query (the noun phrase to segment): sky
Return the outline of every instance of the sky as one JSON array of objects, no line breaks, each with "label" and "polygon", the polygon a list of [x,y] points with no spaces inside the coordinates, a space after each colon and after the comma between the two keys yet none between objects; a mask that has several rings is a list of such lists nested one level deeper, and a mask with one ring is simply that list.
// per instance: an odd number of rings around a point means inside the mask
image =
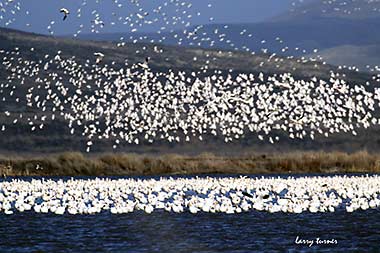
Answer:
[{"label": "sky", "polygon": [[[185,0],[140,0],[140,6],[143,10],[131,4],[131,0],[24,0],[18,0],[5,7],[6,12],[0,13],[4,17],[0,22],[0,26],[4,27],[8,20],[15,20],[6,27],[37,33],[48,34],[51,30],[56,35],[64,35],[75,33],[83,24],[82,33],[87,33],[91,31],[91,23],[98,13],[101,20],[108,24],[102,29],[95,28],[101,33],[124,32],[128,32],[130,28],[125,24],[117,19],[120,17],[125,17],[131,14],[150,12],[149,18],[154,18],[152,10],[161,5],[168,17],[179,16],[175,2],[182,2],[186,1],[186,6],[192,3],[192,7],[188,9],[182,6],[182,11],[186,9],[186,15],[192,15],[190,19],[192,25],[198,24],[219,23],[249,23],[267,20],[290,9],[291,4],[294,0]],[[153,31],[162,26],[162,20],[152,25],[147,25],[139,28],[139,32]],[[71,12],[67,20],[62,21],[62,15],[58,10],[63,7],[67,8]],[[12,9],[17,10],[11,6],[16,6],[19,1],[20,10],[12,14]],[[81,10],[81,17],[77,17],[79,7]],[[84,2],[88,3],[84,6],[80,6]],[[169,2],[167,6],[163,5],[165,2]],[[4,3],[9,0],[0,0]],[[123,7],[118,7],[119,3]],[[210,17],[215,18],[210,21]],[[110,23],[115,21],[115,25]]]}]

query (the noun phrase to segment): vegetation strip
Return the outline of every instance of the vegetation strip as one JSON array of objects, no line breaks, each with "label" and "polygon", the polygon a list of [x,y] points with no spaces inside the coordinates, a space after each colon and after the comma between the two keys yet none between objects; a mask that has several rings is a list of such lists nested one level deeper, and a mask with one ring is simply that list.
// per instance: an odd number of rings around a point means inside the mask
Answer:
[{"label": "vegetation strip", "polygon": [[380,154],[373,154],[363,151],[354,153],[332,152],[303,152],[259,154],[226,157],[205,153],[195,156],[189,156],[174,154],[156,156],[150,155],[128,154],[102,154],[95,156],[86,156],[80,153],[72,152],[30,158],[14,157],[0,158],[0,172],[3,177],[16,176],[118,176],[139,175],[212,174],[246,174],[301,173],[380,173]]}]

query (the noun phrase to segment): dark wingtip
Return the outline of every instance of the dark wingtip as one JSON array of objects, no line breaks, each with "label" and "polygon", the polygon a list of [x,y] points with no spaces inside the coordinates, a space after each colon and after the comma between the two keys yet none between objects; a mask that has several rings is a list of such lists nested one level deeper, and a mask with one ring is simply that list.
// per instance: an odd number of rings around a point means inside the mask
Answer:
[{"label": "dark wingtip", "polygon": [[249,194],[251,193],[245,192],[243,190],[242,194],[247,197],[253,198],[253,195]]}]

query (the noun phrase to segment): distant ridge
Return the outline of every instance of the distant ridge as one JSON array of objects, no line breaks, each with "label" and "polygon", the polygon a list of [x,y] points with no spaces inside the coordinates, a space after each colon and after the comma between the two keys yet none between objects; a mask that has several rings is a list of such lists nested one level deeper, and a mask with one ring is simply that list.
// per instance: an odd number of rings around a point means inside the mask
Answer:
[{"label": "distant ridge", "polygon": [[[234,70],[231,74],[242,73],[253,73],[264,72],[265,75],[291,72],[295,78],[309,79],[315,76],[326,79],[330,77],[330,70],[338,71],[332,66],[324,65],[316,69],[313,62],[307,63],[300,63],[295,60],[283,59],[278,69],[276,62],[268,61],[269,55],[252,55],[240,52],[232,52],[230,56],[224,52],[219,56],[216,50],[196,48],[187,48],[172,46],[162,46],[163,54],[154,54],[153,45],[148,44],[130,43],[120,49],[115,43],[105,42],[84,41],[65,38],[58,38],[33,34],[7,29],[0,29],[0,49],[13,50],[17,47],[20,52],[20,57],[35,61],[44,58],[46,54],[52,56],[60,50],[62,57],[74,57],[77,62],[83,63],[88,59],[95,61],[94,52],[101,52],[106,56],[101,63],[110,65],[114,61],[114,68],[122,68],[127,58],[129,63],[140,62],[148,55],[152,57],[150,65],[153,71],[166,71],[170,69],[174,71],[191,71],[198,70],[207,59],[205,55],[209,54],[216,57],[216,61],[210,64],[210,69],[220,69],[223,75],[227,74],[230,68]],[[16,127],[4,113],[0,113],[0,122],[6,125],[7,133],[0,133],[0,152],[24,152],[28,153],[51,152],[57,152],[71,150],[81,150],[85,146],[86,138],[80,135],[70,135],[64,121],[56,121],[47,126],[44,132],[30,132],[30,127],[26,118],[34,116],[35,110],[19,105],[15,100],[0,104],[0,112],[8,111],[12,113],[23,112],[23,119],[19,119]],[[192,152],[213,151],[217,153],[239,153],[245,150],[256,148],[261,151],[274,150],[272,146],[258,142],[256,137],[244,139],[236,143],[229,145],[225,144],[223,140],[215,139],[210,139],[210,143],[193,142],[174,147],[166,142],[158,142],[153,145],[126,145],[121,147],[121,151],[144,153],[166,153],[177,152],[187,153]],[[290,147],[297,148],[311,149],[316,147],[320,149],[337,147],[344,147],[341,143],[347,142],[347,136],[342,135],[341,139],[322,139],[318,142],[307,142],[284,140],[280,145],[282,150],[288,151]],[[351,83],[362,83],[370,78],[366,73],[347,72],[347,80]],[[99,142],[94,152],[112,151],[112,145],[107,141]],[[5,83],[9,73],[0,65],[0,83]],[[358,142],[356,146],[361,149],[363,143],[371,142],[374,138],[371,136]],[[141,49],[145,45],[148,50],[143,54],[136,54],[136,50]],[[22,87],[27,89],[34,85],[34,82],[26,82]],[[14,96],[23,97],[22,89],[17,89]],[[193,61],[194,56],[198,57],[198,62]],[[264,61],[264,66],[259,65]],[[292,71],[293,67],[298,70]],[[32,53],[31,48],[35,48]]]},{"label": "distant ridge", "polygon": [[277,20],[303,19],[328,18],[340,18],[345,19],[356,20],[372,18],[380,18],[380,0],[313,0],[309,0],[302,3],[298,3],[293,9],[278,16],[274,19]]},{"label": "distant ridge", "polygon": [[[211,35],[215,29],[224,32],[234,43],[234,48],[224,42],[220,42],[216,36],[212,37],[215,42],[213,48],[231,49],[238,48],[243,50],[244,45],[256,52],[260,52],[265,47],[271,52],[287,56],[292,55],[299,56],[304,54],[309,55],[315,49],[322,51],[327,50],[337,57],[326,57],[327,62],[333,64],[339,62],[346,65],[354,65],[364,69],[366,64],[362,62],[376,63],[376,58],[380,59],[380,53],[376,50],[372,51],[372,45],[380,44],[380,35],[378,31],[380,26],[380,1],[366,0],[344,1],[348,3],[342,7],[336,7],[343,1],[337,1],[333,4],[329,4],[324,0],[317,0],[313,1],[307,1],[303,4],[297,6],[292,10],[270,19],[265,22],[244,24],[219,24],[205,25],[201,31]],[[84,34],[79,38],[87,40],[108,41],[117,41],[123,36],[127,41],[130,36],[139,37],[147,37],[146,42],[153,40],[157,42],[163,35],[167,38],[163,43],[167,45],[177,45],[178,39],[173,38],[173,34],[165,33],[158,35],[154,33],[110,33],[108,34]],[[339,60],[341,49],[334,53],[334,48],[338,49],[344,46],[351,46],[357,48],[361,48],[369,54],[361,54],[350,58],[346,56]],[[252,38],[241,36],[240,32],[244,29],[253,35]],[[281,45],[275,40],[278,36],[284,41]],[[181,46],[190,46],[189,41],[184,40]],[[305,49],[305,53],[300,50],[296,51],[295,47]],[[290,47],[285,52],[281,51],[285,47]],[[229,29],[223,29],[224,25],[228,25]],[[259,42],[266,40],[264,45]],[[203,47],[210,47],[204,43]]]}]

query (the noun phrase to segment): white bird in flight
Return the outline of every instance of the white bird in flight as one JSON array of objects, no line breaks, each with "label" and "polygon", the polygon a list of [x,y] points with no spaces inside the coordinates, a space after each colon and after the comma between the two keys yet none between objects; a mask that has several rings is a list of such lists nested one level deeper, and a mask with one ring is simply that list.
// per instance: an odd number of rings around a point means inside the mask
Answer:
[{"label": "white bird in flight", "polygon": [[150,57],[146,57],[144,63],[138,63],[138,67],[139,66],[144,69],[148,69],[149,67],[149,65],[148,64],[150,59],[148,58]]},{"label": "white bird in flight", "polygon": [[64,8],[62,8],[61,7],[60,12],[64,14],[63,20],[67,20],[66,19],[70,13],[68,9]]},{"label": "white bird in flight", "polygon": [[95,55],[93,56],[96,56],[96,64],[99,64],[103,59],[105,55],[103,53],[97,52],[93,54]]}]

